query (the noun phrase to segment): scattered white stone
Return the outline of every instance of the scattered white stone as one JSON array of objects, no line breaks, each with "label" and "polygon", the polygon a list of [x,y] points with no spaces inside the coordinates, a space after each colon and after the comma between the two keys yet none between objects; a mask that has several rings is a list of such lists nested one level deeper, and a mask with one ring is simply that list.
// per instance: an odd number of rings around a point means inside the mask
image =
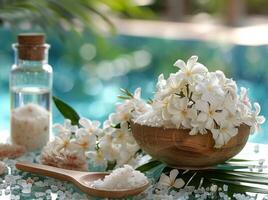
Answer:
[{"label": "scattered white stone", "polygon": [[6,189],[5,191],[5,195],[11,194],[10,193],[10,189]]},{"label": "scattered white stone", "polygon": [[46,195],[46,193],[42,192],[35,192],[35,197],[37,198],[42,197]]},{"label": "scattered white stone", "polygon": [[26,194],[30,194],[31,192],[32,184],[29,184],[21,186],[24,187],[22,189],[22,193]]},{"label": "scattered white stone", "polygon": [[133,169],[132,167],[128,165],[124,165],[124,167],[116,169],[110,174],[106,176],[103,180],[99,179],[93,182],[92,182],[91,186],[95,188],[112,190],[121,189],[130,189],[138,187],[143,185],[147,183],[148,181],[145,175],[142,173],[138,171]]},{"label": "scattered white stone", "polygon": [[51,185],[51,188],[52,192],[57,192],[58,191],[58,187],[55,185]]},{"label": "scattered white stone", "polygon": [[36,183],[35,181],[35,186],[40,187],[45,187],[45,185],[43,181],[37,181]]},{"label": "scattered white stone", "polygon": [[223,191],[226,192],[228,191],[228,185],[223,185]]},{"label": "scattered white stone", "polygon": [[216,191],[217,193],[218,187],[218,186],[213,184],[212,185],[210,188],[210,191],[215,193]]}]

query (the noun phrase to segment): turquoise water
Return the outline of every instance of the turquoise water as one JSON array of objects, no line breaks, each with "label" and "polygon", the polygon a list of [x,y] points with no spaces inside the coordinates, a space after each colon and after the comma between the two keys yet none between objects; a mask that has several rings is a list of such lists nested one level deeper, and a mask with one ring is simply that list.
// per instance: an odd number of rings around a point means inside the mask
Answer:
[{"label": "turquoise water", "polygon": [[[50,63],[54,69],[54,94],[68,102],[83,116],[102,121],[114,110],[114,105],[118,101],[117,96],[120,88],[128,88],[131,92],[137,87],[142,87],[143,91],[143,97],[147,98],[153,95],[155,81],[160,73],[167,75],[176,70],[172,66],[176,59],[180,58],[185,60],[193,54],[198,55],[201,62],[208,66],[209,70],[214,70],[218,69],[224,71],[228,76],[236,80],[240,86],[242,85],[249,88],[249,92],[252,99],[259,102],[262,107],[262,114],[268,117],[268,107],[266,103],[268,98],[267,90],[268,86],[268,62],[267,58],[268,52],[268,46],[244,46],[227,44],[212,42],[205,42],[194,40],[174,40],[125,36],[122,35],[110,37],[105,41],[95,37],[90,34],[87,34],[82,37],[72,35],[68,35],[68,40],[64,41],[57,38],[48,36],[48,41],[52,46],[50,53]],[[0,59],[0,108],[1,112],[0,119],[0,129],[9,129],[9,104],[8,77],[9,69],[13,61],[13,53],[11,49],[11,44],[15,39],[15,35],[6,30],[0,30],[0,38],[5,38],[5,40],[1,40]],[[260,132],[250,137],[250,141],[268,144],[268,127],[266,122],[262,127]],[[54,122],[59,122],[63,120],[55,108],[53,118]]]}]

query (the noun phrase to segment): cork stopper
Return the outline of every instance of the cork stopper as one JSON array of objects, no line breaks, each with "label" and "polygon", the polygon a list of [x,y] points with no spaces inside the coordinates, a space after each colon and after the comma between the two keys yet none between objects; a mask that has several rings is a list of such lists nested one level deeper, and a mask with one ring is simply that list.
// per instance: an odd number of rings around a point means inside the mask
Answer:
[{"label": "cork stopper", "polygon": [[26,34],[19,34],[17,40],[18,38],[18,53],[19,59],[26,60],[39,61],[44,59],[45,55],[45,47],[46,49],[45,42],[45,35],[41,33],[28,33]]}]

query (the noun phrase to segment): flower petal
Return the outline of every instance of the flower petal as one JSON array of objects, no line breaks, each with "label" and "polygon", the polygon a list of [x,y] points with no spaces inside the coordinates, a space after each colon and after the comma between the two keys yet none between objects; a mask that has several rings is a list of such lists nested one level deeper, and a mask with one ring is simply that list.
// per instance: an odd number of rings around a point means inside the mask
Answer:
[{"label": "flower petal", "polygon": [[176,179],[175,184],[174,182],[173,187],[178,188],[178,189],[183,187],[185,184],[184,180],[180,178],[178,179]]},{"label": "flower petal", "polygon": [[194,56],[196,55],[192,56],[188,59],[187,63],[187,67],[188,69],[192,69],[193,67],[196,63],[198,59],[198,56]]},{"label": "flower petal", "polygon": [[158,183],[162,185],[170,186],[171,184],[170,178],[166,175],[163,173],[161,175]]},{"label": "flower petal", "polygon": [[183,70],[184,69],[186,69],[186,65],[184,61],[179,59],[180,60],[178,60],[174,63],[174,67],[175,66]]},{"label": "flower petal", "polygon": [[258,115],[259,114],[261,109],[259,104],[256,102],[254,103],[255,111],[255,115]]},{"label": "flower petal", "polygon": [[174,182],[176,178],[179,173],[180,172],[176,169],[174,169],[170,171],[170,181],[173,182]]},{"label": "flower petal", "polygon": [[196,63],[193,67],[191,71],[192,71],[193,74],[202,74],[208,72],[208,69],[203,65],[199,63]]},{"label": "flower petal", "polygon": [[256,118],[256,122],[259,124],[263,124],[265,121],[265,117],[263,116],[257,116]]}]

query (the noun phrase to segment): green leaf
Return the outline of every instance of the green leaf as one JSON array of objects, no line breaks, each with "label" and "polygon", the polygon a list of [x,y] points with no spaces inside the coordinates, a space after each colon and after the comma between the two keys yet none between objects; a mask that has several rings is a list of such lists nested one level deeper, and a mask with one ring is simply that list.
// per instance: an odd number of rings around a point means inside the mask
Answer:
[{"label": "green leaf", "polygon": [[119,123],[115,125],[111,125],[112,128],[120,129],[121,128],[121,124]]},{"label": "green leaf", "polygon": [[120,90],[123,94],[127,96],[127,97],[134,98],[133,94],[126,89],[120,88]]},{"label": "green leaf", "polygon": [[59,111],[64,117],[65,118],[71,120],[72,125],[79,125],[79,121],[80,117],[74,109],[66,103],[58,98],[54,96],[53,95],[53,100],[56,106]]},{"label": "green leaf", "polygon": [[108,161],[107,166],[105,171],[113,170],[115,167],[117,163],[115,162],[117,161]]},{"label": "green leaf", "polygon": [[135,169],[137,170],[144,173],[145,172],[146,172],[164,163],[161,162],[156,160],[152,160],[154,161],[149,161],[149,162],[145,164],[140,166],[137,168]]},{"label": "green leaf", "polygon": [[121,95],[117,96],[117,98],[125,100],[132,99],[132,98],[128,96],[124,96]]},{"label": "green leaf", "polygon": [[231,158],[233,159],[228,159],[230,160],[226,161],[226,163],[233,162],[253,162],[257,160],[251,160],[241,159]]}]

